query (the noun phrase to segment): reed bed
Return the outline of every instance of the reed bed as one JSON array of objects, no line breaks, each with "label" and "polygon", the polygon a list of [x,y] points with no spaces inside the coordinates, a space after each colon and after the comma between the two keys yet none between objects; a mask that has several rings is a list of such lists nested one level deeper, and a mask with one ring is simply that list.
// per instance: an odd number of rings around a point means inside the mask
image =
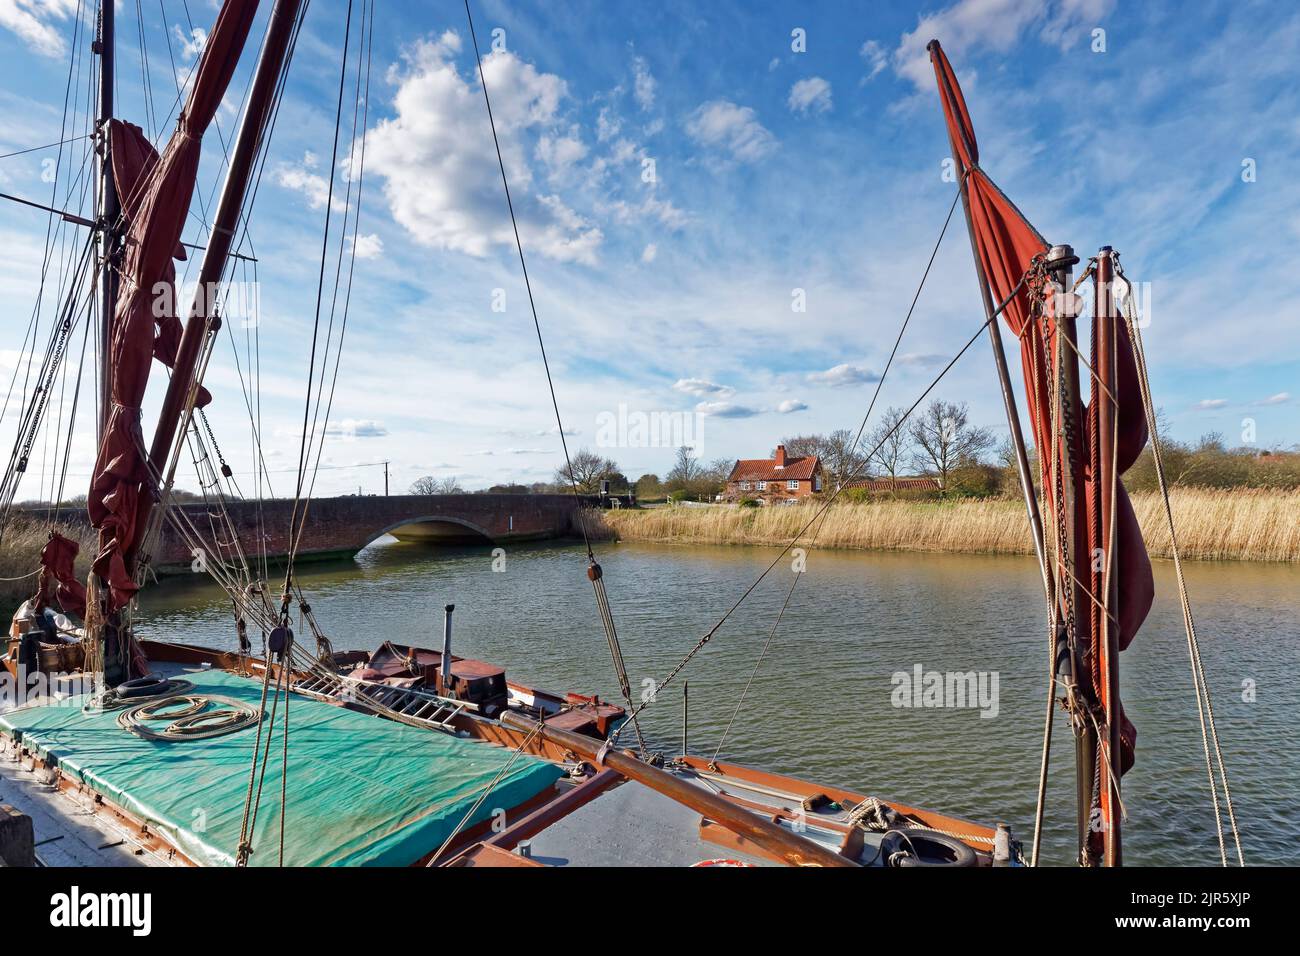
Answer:
[{"label": "reed bed", "polygon": [[[0,549],[0,612],[4,613],[6,634],[8,616],[25,600],[34,594],[38,583],[34,572],[39,568],[39,555],[49,536],[49,524],[22,516],[16,516],[6,530]],[[87,526],[60,526],[58,531],[81,545],[76,565],[78,576],[84,579],[89,571],[90,560],[96,546],[93,533]]]},{"label": "reed bed", "polygon": [[[835,503],[807,535],[818,547],[968,553],[1032,553],[1032,545],[1022,502],[1017,500],[992,498],[943,501],[883,500],[861,503]],[[1300,561],[1300,492],[1251,489],[1223,490],[1181,488],[1171,491],[1171,504],[1181,553],[1185,558],[1280,561]],[[721,506],[663,508],[604,512],[600,517],[602,535],[633,541],[655,541],[686,544],[785,545],[813,517],[815,505],[745,508]],[[1152,556],[1173,557],[1170,536],[1161,497],[1153,492],[1134,494],[1132,502]]]}]

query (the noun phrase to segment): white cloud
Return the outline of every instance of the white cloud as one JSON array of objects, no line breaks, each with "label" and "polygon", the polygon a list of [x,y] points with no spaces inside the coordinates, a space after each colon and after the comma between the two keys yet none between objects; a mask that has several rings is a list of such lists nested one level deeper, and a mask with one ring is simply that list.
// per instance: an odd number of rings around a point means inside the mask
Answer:
[{"label": "white cloud", "polygon": [[[369,133],[367,162],[384,181],[384,192],[393,216],[421,245],[484,257],[494,245],[513,245],[514,239],[504,200],[490,128],[480,90],[463,77],[451,59],[462,41],[450,30],[438,39],[421,41],[409,52],[405,71],[396,73],[395,117],[381,121]],[[523,241],[529,250],[556,260],[594,263],[604,236],[598,227],[569,207],[558,195],[547,195],[535,190],[526,141],[531,135],[555,136],[560,104],[567,94],[566,82],[504,51],[492,53],[482,61]],[[574,147],[554,141],[544,152],[554,161],[572,157]]]},{"label": "white cloud", "polygon": [[778,414],[788,414],[808,409],[809,406],[803,401],[792,399],[788,399],[780,403],[777,407]]},{"label": "white cloud", "polygon": [[1230,403],[1225,399],[1205,399],[1196,403],[1193,408],[1197,410],[1214,410],[1226,407]]},{"label": "white cloud", "polygon": [[601,142],[609,141],[618,135],[621,129],[621,121],[613,112],[611,107],[605,105],[599,112],[597,120],[597,139]]},{"label": "white cloud", "polygon": [[949,360],[949,356],[933,353],[904,353],[897,358],[897,362],[902,365],[920,368],[931,368],[941,366]]},{"label": "white cloud", "polygon": [[330,422],[326,429],[326,435],[331,437],[352,438],[369,438],[386,436],[389,432],[382,422],[371,419],[345,419],[337,422]]},{"label": "white cloud", "polygon": [[187,33],[178,25],[173,26],[173,32],[179,44],[179,52],[182,58],[187,61],[195,59],[205,48],[208,37],[207,33],[202,27],[194,27]]},{"label": "white cloud", "polygon": [[863,80],[871,80],[886,68],[888,55],[884,47],[874,40],[866,40],[858,52],[866,63],[869,71]]},{"label": "white cloud", "polygon": [[1046,22],[1039,34],[1042,41],[1066,50],[1092,29],[1102,25],[1100,21],[1114,9],[1114,0],[1057,0],[1048,7]]},{"label": "white cloud", "polygon": [[633,59],[634,81],[634,98],[643,111],[649,111],[654,104],[657,83],[649,70],[648,64],[643,57],[638,56]]},{"label": "white cloud", "polygon": [[[325,177],[314,171],[320,163],[315,155],[308,150],[300,163],[280,163],[273,169],[273,181],[283,187],[300,193],[307,199],[309,207],[313,209],[322,209],[329,198],[329,182]],[[339,210],[343,208],[344,203],[336,190],[331,202],[334,209]]]},{"label": "white cloud", "polygon": [[774,136],[758,121],[755,111],[749,107],[743,107],[726,100],[713,100],[703,104],[693,112],[686,122],[686,131],[701,146],[724,152],[737,162],[755,162],[773,151],[777,144]]},{"label": "white cloud", "polygon": [[949,7],[920,17],[915,30],[904,34],[893,55],[895,71],[925,91],[933,87],[934,76],[926,46],[931,39],[938,38],[948,56],[967,54],[986,49],[999,53],[1009,52],[1027,28],[1041,22],[1040,39],[1066,49],[1112,10],[1115,0],[960,0]]},{"label": "white cloud", "polygon": [[[382,240],[378,235],[373,234],[359,235],[355,237],[355,254],[357,258],[365,260],[378,258],[383,255],[384,248]],[[349,236],[349,242],[353,241]]]},{"label": "white cloud", "polygon": [[62,33],[51,21],[64,21],[75,15],[79,5],[75,0],[0,0],[0,26],[9,29],[20,37],[32,51],[44,56],[57,58],[64,54],[66,47]]},{"label": "white cloud", "polygon": [[1269,397],[1258,401],[1255,404],[1259,406],[1268,406],[1279,405],[1287,403],[1291,397],[1289,392],[1280,392]]},{"label": "white cloud", "polygon": [[735,393],[733,388],[698,378],[680,379],[674,383],[673,388],[680,391],[700,397],[712,395],[722,397],[727,397]]},{"label": "white cloud", "polygon": [[724,401],[700,402],[695,407],[695,411],[703,415],[722,418],[747,418],[759,414],[758,410]]},{"label": "white cloud", "polygon": [[589,148],[575,135],[558,136],[544,135],[539,139],[536,152],[539,159],[547,166],[550,177],[554,180],[564,180],[576,164],[586,157]]},{"label": "white cloud", "polygon": [[841,387],[878,381],[879,377],[874,373],[867,369],[849,364],[840,364],[822,372],[811,373],[806,377],[810,383],[835,387]]},{"label": "white cloud", "polygon": [[650,243],[645,246],[641,255],[641,261],[644,263],[651,263],[657,258],[657,245],[654,243]]},{"label": "white cloud", "polygon": [[805,115],[828,112],[832,106],[831,84],[823,78],[816,76],[800,80],[793,84],[787,100],[787,105],[791,111]]}]

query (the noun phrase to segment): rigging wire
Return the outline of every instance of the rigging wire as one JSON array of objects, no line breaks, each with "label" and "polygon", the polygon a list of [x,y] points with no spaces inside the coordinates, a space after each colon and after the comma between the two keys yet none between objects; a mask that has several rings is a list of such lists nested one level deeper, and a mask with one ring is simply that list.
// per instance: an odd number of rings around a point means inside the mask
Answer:
[{"label": "rigging wire", "polygon": [[[325,216],[311,344],[298,467],[298,476],[290,523],[290,550],[286,560],[282,613],[287,613],[297,542],[301,536],[300,513],[308,460],[307,450],[309,445],[308,430],[312,405],[312,385],[315,375],[328,252],[334,188],[337,175],[338,151],[343,99],[346,86],[347,60],[352,24],[353,0],[348,0],[343,47],[344,52],[339,78],[329,180],[325,205]],[[305,514],[301,522],[305,528]]]},{"label": "rigging wire", "polygon": [[[853,442],[844,457],[849,463],[853,463],[866,428],[902,341],[951,221],[961,194],[959,189],[951,204],[908,309],[901,324],[891,351],[876,385]],[[760,667],[773,642],[782,619],[803,573],[795,570],[788,592],[745,686],[735,706],[710,762],[714,764],[742,707]],[[810,546],[814,545],[819,534],[825,523],[825,512],[813,533]]]},{"label": "rigging wire", "polygon": [[[578,495],[578,488],[536,306],[508,181],[473,21],[469,0],[463,2],[474,51],[478,74],[483,93],[520,264],[563,452],[573,494]],[[602,569],[596,561],[585,518],[579,511],[578,520],[588,558],[588,576],[592,583],[598,610],[607,639],[622,695],[629,708],[633,708],[630,685],[604,583]],[[642,755],[646,754],[645,740],[633,709],[630,719],[636,731]]]},{"label": "rigging wire", "polygon": [[[1178,544],[1157,425],[1157,416],[1152,399],[1146,360],[1139,323],[1135,318],[1132,285],[1117,262],[1116,273],[1128,287],[1124,308],[1124,316],[1132,344],[1143,406],[1151,439],[1152,451],[1168,529],[1190,659],[1194,689],[1196,693],[1202,740],[1210,786],[1222,865],[1228,865],[1219,801],[1219,784],[1221,780],[1227,813],[1233,837],[1239,866],[1245,865],[1231,791],[1217,731],[1208,683],[1206,679]],[[1214,767],[1211,763],[1211,744],[1220,778],[1216,780]]]},{"label": "rigging wire", "polygon": [[[857,465],[847,481],[840,485],[801,529],[709,630],[698,640],[696,644],[656,687],[656,692],[667,686],[709,642],[757,587],[785,557],[814,523],[824,515],[846,485],[860,475],[861,467]],[[911,414],[965,354],[992,321],[998,317],[1014,299],[1026,281],[1023,275],[1013,290],[981,324],[967,341],[866,456],[869,461],[893,434],[899,430]],[[656,698],[652,697],[641,704],[629,715],[630,719],[646,709]],[[624,723],[609,738],[612,743],[616,743]]]}]

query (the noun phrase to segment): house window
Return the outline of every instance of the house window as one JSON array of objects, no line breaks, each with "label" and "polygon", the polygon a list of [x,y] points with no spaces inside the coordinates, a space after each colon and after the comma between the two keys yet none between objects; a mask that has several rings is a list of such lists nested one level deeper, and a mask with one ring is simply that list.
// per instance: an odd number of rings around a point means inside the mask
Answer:
[{"label": "house window", "polygon": [[814,477],[813,482],[813,492],[820,492],[822,489],[822,485],[820,477]]},{"label": "house window", "polygon": [[787,480],[787,489],[793,491],[797,491],[799,487],[799,481],[796,479]]},{"label": "house window", "polygon": [[741,481],[739,484],[740,490],[745,491],[750,490],[751,486],[750,481]]},{"label": "house window", "polygon": [[757,482],[757,490],[761,491],[765,491],[767,487],[767,483],[764,479]]}]

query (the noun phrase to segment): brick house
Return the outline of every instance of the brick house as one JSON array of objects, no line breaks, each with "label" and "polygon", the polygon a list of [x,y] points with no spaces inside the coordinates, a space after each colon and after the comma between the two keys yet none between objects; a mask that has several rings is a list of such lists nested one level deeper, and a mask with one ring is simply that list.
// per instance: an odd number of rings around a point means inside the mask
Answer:
[{"label": "brick house", "polygon": [[823,468],[817,456],[788,457],[784,445],[778,445],[772,459],[738,459],[727,480],[725,498],[733,502],[747,497],[756,499],[763,503],[791,503],[823,490]]}]

